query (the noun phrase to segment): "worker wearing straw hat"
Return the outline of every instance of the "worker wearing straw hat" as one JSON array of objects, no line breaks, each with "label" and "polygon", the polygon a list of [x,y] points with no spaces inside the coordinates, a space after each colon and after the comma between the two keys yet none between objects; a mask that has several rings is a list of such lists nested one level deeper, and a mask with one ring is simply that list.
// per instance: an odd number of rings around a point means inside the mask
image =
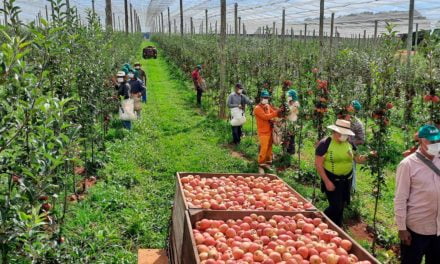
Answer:
[{"label": "worker wearing straw hat", "polygon": [[324,213],[334,222],[341,227],[344,207],[350,202],[350,193],[352,181],[353,162],[354,160],[358,163],[364,163],[366,159],[365,156],[356,156],[353,151],[353,147],[348,141],[349,136],[354,136],[350,121],[338,119],[335,124],[327,127],[332,131],[332,136],[322,139],[317,145],[315,153],[315,166],[318,173],[321,178],[321,189],[326,194],[329,204]]}]

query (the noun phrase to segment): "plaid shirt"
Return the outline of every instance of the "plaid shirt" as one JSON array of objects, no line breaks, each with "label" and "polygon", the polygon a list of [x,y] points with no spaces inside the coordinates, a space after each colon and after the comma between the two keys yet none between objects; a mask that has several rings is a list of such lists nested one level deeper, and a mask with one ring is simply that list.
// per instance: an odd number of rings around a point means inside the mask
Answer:
[{"label": "plaid shirt", "polygon": [[[349,138],[349,142],[353,144],[354,145],[361,145],[365,143],[365,131],[363,123],[356,117],[353,117],[351,123],[351,129],[354,133],[355,135]],[[361,143],[357,142],[359,144],[354,144],[355,141],[361,141],[359,142]]]}]

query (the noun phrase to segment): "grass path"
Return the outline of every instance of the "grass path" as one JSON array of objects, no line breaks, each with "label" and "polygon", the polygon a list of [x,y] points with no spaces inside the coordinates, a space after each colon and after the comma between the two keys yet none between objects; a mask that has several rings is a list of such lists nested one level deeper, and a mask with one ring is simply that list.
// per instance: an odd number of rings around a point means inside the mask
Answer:
[{"label": "grass path", "polygon": [[[222,147],[221,136],[226,128],[225,122],[215,121],[197,113],[192,106],[193,93],[171,78],[167,62],[160,56],[157,60],[140,60],[148,72],[148,101],[143,110],[141,119],[135,122],[133,131],[125,134],[124,138],[108,144],[108,157],[109,161],[104,169],[100,171],[98,184],[90,190],[86,199],[71,208],[66,225],[66,245],[73,257],[75,263],[136,263],[137,248],[164,248],[175,185],[174,177],[177,171],[234,172],[246,172],[250,170],[250,164],[242,159],[231,156],[228,150]],[[150,43],[143,43],[144,47]]]}]

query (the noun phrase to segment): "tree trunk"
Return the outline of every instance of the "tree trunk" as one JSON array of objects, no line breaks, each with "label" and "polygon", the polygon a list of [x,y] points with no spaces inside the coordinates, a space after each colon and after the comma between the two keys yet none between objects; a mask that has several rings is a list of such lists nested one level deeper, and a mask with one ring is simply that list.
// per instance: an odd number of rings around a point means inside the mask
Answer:
[{"label": "tree trunk", "polygon": [[220,52],[220,63],[219,67],[220,73],[220,81],[219,112],[219,118],[223,119],[226,118],[226,95],[227,91],[226,82],[226,58],[225,54],[226,34],[226,0],[220,0],[221,4],[221,18],[219,46]]},{"label": "tree trunk", "polygon": [[106,5],[105,9],[106,17],[106,27],[107,31],[112,31],[113,29],[112,11],[112,1],[110,0],[106,0]]}]

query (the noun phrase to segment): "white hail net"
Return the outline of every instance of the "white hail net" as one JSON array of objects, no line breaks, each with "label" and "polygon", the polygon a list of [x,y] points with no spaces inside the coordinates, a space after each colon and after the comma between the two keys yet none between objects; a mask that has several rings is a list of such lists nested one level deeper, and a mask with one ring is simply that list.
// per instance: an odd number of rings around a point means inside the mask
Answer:
[{"label": "white hail net", "polygon": [[[269,0],[265,1],[251,0],[238,0],[236,1],[227,1],[227,31],[234,30],[234,4],[238,3],[238,15],[241,19],[241,25],[245,25],[247,33],[254,33],[260,27],[273,27],[273,21],[279,33],[281,32],[281,24],[282,10],[285,9],[286,15],[286,30],[289,35],[293,29],[296,35],[305,30],[304,24],[307,23],[307,34],[312,35],[314,30],[318,35],[319,19],[319,0]],[[325,32],[329,33],[331,13],[335,13],[335,26],[341,36],[350,36],[354,34],[363,34],[365,29],[368,36],[372,35],[374,30],[374,21],[378,20],[378,33],[385,32],[385,22],[390,22],[396,25],[396,30],[402,33],[408,32],[408,20],[409,0],[325,0]],[[138,13],[143,31],[151,31],[162,11],[165,31],[168,32],[168,15],[167,8],[170,7],[171,32],[175,30],[174,23],[175,19],[178,32],[180,28],[180,9],[179,0],[129,0]],[[190,25],[190,18],[193,18],[194,28],[197,33],[202,29],[205,33],[205,10],[208,9],[208,29],[215,31],[215,23],[220,21],[220,0],[183,0],[184,23],[188,32]],[[432,29],[440,27],[440,0],[415,0],[415,16],[414,23],[418,23],[419,29]],[[50,16],[50,3],[44,0],[15,0],[22,10],[21,19],[28,22],[34,20],[39,12],[45,18],[45,5],[48,5]],[[115,14],[115,27],[124,29],[124,0],[112,0],[112,10]],[[82,20],[86,20],[86,10],[92,8],[91,0],[70,0],[71,6],[77,7]],[[95,11],[104,24],[105,18],[105,0],[95,0]]]}]

